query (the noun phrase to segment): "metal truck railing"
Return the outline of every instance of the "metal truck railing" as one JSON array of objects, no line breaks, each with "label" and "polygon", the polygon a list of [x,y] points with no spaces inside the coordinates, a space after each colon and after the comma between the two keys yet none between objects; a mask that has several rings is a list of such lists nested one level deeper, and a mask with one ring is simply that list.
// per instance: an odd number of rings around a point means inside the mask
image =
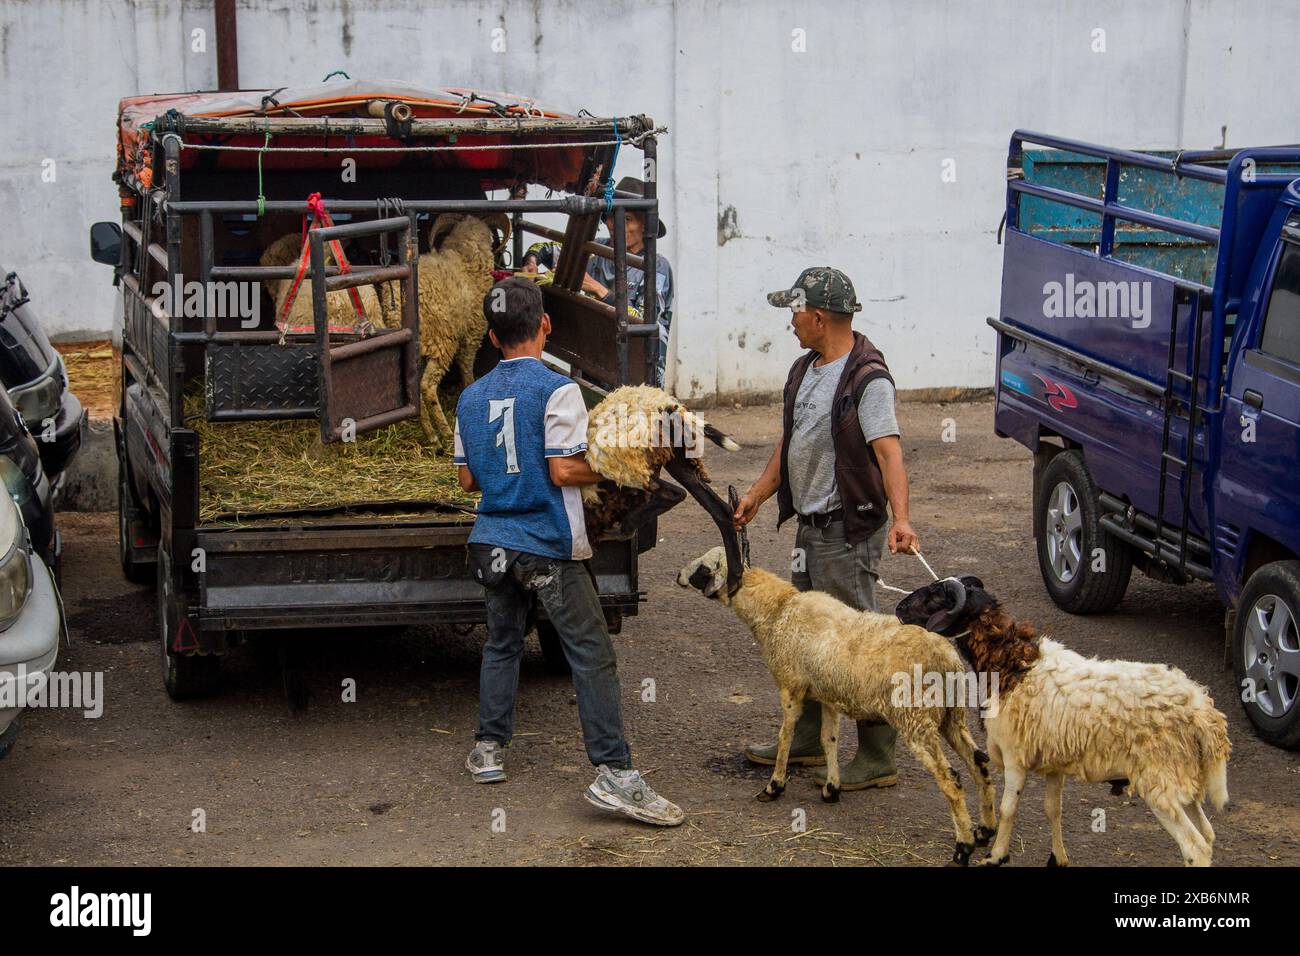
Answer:
[{"label": "metal truck railing", "polygon": [[[576,248],[612,259],[618,268],[612,307],[556,285],[545,290],[551,310],[568,313],[555,326],[547,351],[574,366],[575,377],[601,392],[629,380],[631,344],[642,341],[646,381],[654,381],[659,347],[655,285],[646,283],[644,322],[630,322],[625,267],[656,261],[657,199],[649,176],[644,197],[619,192],[611,199],[571,196],[550,200],[334,200],[329,205],[332,212],[356,214],[400,208],[404,214],[310,230],[314,336],[310,343],[288,339],[276,330],[219,329],[205,299],[199,328],[131,276],[133,256],[148,255],[165,271],[168,289],[181,282],[181,240],[184,216],[197,217],[199,279],[205,289],[215,282],[293,278],[295,266],[222,266],[214,264],[214,216],[231,214],[304,213],[305,203],[296,201],[188,200],[181,198],[178,136],[163,136],[167,173],[164,190],[147,194],[140,227],[130,222],[124,230],[124,279],[140,305],[127,316],[144,361],[132,363],[132,374],[166,397],[173,428],[184,426],[183,385],[188,375],[185,346],[202,345],[207,374],[215,376],[215,386],[206,389],[206,413],[214,421],[319,417],[325,442],[339,439],[342,419],[351,417],[359,432],[418,414],[418,314],[415,309],[418,260],[414,238],[419,214],[511,213],[516,225],[516,250],[522,230],[556,235],[523,216],[559,212],[573,220],[611,215],[614,223],[612,247],[593,242],[575,243]],[[403,328],[331,347],[325,304],[326,292],[385,281],[405,283]],[[396,266],[355,265],[347,276],[324,264],[323,241],[400,233]],[[645,256],[628,255],[623,226],[629,209],[646,215]],[[403,386],[388,388],[379,401],[372,396],[378,365],[388,366],[382,377]],[[161,208],[166,236],[153,237],[154,208]],[[277,383],[275,400],[255,386],[259,377]],[[654,137],[643,141],[648,160],[654,160]],[[393,362],[400,351],[400,370]]]}]

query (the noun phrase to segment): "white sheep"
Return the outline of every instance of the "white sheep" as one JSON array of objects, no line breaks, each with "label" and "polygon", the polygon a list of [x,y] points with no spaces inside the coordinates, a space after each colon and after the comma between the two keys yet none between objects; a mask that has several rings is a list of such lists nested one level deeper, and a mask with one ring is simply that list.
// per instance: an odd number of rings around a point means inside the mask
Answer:
[{"label": "white sheep", "polygon": [[[948,802],[956,841],[953,864],[966,865],[976,844],[983,846],[992,835],[996,817],[987,755],[977,749],[965,721],[965,707],[960,699],[936,700],[899,695],[900,675],[912,675],[918,666],[925,675],[965,675],[965,667],[950,642],[919,627],[903,624],[891,616],[856,610],[821,591],[802,591],[767,571],[747,566],[733,590],[728,583],[730,559],[722,547],[716,547],[684,567],[678,575],[678,585],[694,587],[730,606],[752,632],[780,689],[783,715],[774,774],[758,799],[775,800],[785,789],[788,757],[796,722],[808,697],[822,702],[822,744],[828,771],[822,797],[830,803],[839,798],[837,739],[840,716],[887,721],[932,776]],[[943,752],[944,738],[968,767],[979,788],[981,828],[974,832],[959,779]]]},{"label": "white sheep", "polygon": [[[264,280],[264,284],[274,300],[276,320],[283,328],[313,330],[314,326],[312,285],[310,277],[303,277],[287,316],[281,317],[283,306],[293,284],[293,278]],[[326,294],[327,324],[332,329],[356,327],[360,321],[348,290],[337,290]],[[276,240],[263,251],[259,261],[262,266],[282,266],[298,263],[303,240],[300,233],[289,233]],[[375,328],[394,328],[400,325],[400,313],[390,314],[381,305],[381,299],[373,285],[363,285],[356,288],[366,320]],[[335,263],[331,247],[326,243],[325,254],[327,264]]]},{"label": "white sheep", "polygon": [[[493,283],[494,257],[509,236],[509,219],[500,213],[487,217],[502,235],[496,242],[488,222],[474,215],[442,214],[434,222],[430,230],[429,251],[418,257],[419,348],[424,364],[420,382],[421,400],[420,418],[427,438],[434,446],[450,450],[453,442],[453,432],[438,398],[438,387],[454,362],[459,369],[464,387],[472,383],[475,357],[488,327],[483,312],[483,299]],[[379,290],[385,314],[400,316],[400,294],[396,285]]]},{"label": "white sheep", "polygon": [[[661,389],[646,385],[617,387],[589,412],[587,464],[607,480],[581,488],[588,539],[593,542],[630,537],[635,528],[673,507],[685,497],[682,489],[660,478],[660,471],[669,464],[705,482],[709,481],[702,459],[705,438],[728,450],[738,450],[740,445]],[[698,499],[698,485],[691,490]]]},{"label": "white sheep", "polygon": [[1053,849],[1047,865],[1069,865],[1061,833],[1062,794],[1065,775],[1091,782],[1108,781],[1138,795],[1177,842],[1186,865],[1210,866],[1215,834],[1201,806],[1207,794],[1218,810],[1228,802],[1226,767],[1231,750],[1225,715],[1216,709],[1207,689],[1168,665],[1086,658],[1035,632],[1030,624],[1015,621],[973,576],[936,582],[904,598],[896,612],[900,620],[957,636],[957,646],[976,672],[998,675],[996,706],[984,722],[993,763],[1003,767],[1005,779],[999,826],[988,864],[1007,863],[1019,799],[1029,770],[1046,776],[1046,814],[1052,826]]}]

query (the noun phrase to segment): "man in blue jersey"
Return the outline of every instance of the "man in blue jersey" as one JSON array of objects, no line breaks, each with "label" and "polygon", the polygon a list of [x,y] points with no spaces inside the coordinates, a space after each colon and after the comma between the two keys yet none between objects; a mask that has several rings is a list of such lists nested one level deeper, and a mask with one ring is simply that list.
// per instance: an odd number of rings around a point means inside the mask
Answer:
[{"label": "man in blue jersey", "polygon": [[520,663],[532,600],[540,601],[558,634],[571,669],[587,754],[599,773],[583,796],[596,807],[652,824],[674,826],[684,819],[680,808],[656,794],[633,767],[624,731],[615,654],[592,578],[585,563],[591,556],[579,488],[602,480],[586,463],[588,415],[578,384],[541,363],[542,349],[552,327],[543,307],[541,290],[530,280],[511,277],[496,283],[483,300],[491,340],[504,356],[494,369],[464,390],[457,404],[454,456],[462,488],[483,493],[469,543],[471,564],[485,588],[488,629],[480,673],[480,719],[474,748],[465,762],[476,783],[496,783],[506,780],[503,751],[511,739]]}]

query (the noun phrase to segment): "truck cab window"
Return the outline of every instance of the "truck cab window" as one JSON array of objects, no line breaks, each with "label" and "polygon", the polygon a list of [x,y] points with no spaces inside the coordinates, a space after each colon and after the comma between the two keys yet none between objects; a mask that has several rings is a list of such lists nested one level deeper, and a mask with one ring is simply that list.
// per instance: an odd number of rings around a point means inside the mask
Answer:
[{"label": "truck cab window", "polygon": [[1263,327],[1260,347],[1262,351],[1296,365],[1300,365],[1300,246],[1286,241],[1278,265]]}]

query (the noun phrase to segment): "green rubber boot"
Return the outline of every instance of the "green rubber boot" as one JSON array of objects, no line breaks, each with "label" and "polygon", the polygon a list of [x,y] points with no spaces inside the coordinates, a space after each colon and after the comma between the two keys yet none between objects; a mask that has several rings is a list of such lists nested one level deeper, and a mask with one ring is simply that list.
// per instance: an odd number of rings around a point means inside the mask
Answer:
[{"label": "green rubber boot", "polygon": [[[820,740],[821,726],[821,705],[815,701],[805,700],[805,706],[796,724],[788,761],[789,765],[825,766],[825,759]],[[766,745],[750,745],[744,749],[744,757],[752,763],[769,766],[775,765],[778,745],[774,742]]]},{"label": "green rubber boot", "polygon": [[[897,773],[894,761],[894,751],[897,734],[888,724],[863,721],[857,721],[859,743],[857,752],[851,761],[841,767],[841,791],[891,787],[897,783]],[[824,770],[814,772],[814,780],[818,786],[826,785],[826,774]]]}]

